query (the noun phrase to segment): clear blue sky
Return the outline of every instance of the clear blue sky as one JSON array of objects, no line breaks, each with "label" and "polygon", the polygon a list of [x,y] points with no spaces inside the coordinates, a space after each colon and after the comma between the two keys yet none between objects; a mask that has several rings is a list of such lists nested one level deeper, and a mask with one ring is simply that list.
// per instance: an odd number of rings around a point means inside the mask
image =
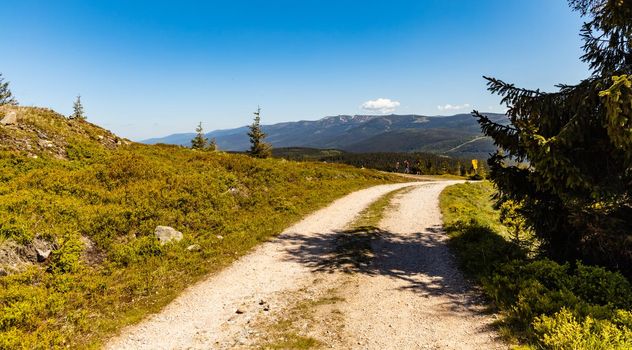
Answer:
[{"label": "clear blue sky", "polygon": [[[565,0],[436,0],[392,0],[388,1],[312,0],[139,1],[123,0],[66,1],[4,0],[1,6],[0,69],[21,104],[51,107],[61,113],[70,114],[75,96],[80,93],[89,119],[119,134],[136,140],[178,132],[191,132],[200,120],[207,131],[248,124],[257,105],[262,105],[264,123],[320,118],[326,115],[376,113],[362,108],[364,102],[380,98],[400,102],[393,112],[438,115],[468,112],[474,108],[485,111],[501,111],[497,98],[486,91],[482,75],[490,75],[527,87],[550,89],[557,83],[575,83],[589,74],[586,65],[580,62],[580,14],[570,11]],[[366,106],[380,107],[380,102]]]}]

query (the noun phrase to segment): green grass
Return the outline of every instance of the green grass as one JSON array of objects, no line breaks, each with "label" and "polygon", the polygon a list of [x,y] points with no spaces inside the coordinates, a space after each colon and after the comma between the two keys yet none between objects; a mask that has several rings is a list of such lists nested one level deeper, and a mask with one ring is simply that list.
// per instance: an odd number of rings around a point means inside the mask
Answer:
[{"label": "green grass", "polygon": [[506,234],[506,227],[500,223],[500,216],[498,211],[493,208],[493,203],[492,196],[494,192],[493,185],[489,182],[484,182],[470,183],[463,185],[457,185],[448,187],[441,195],[440,200],[444,221],[449,225],[459,222],[469,222],[473,221],[480,225],[487,226],[492,230],[503,235]]},{"label": "green grass", "polygon": [[[293,349],[297,350],[306,349],[312,349],[320,346],[321,344],[319,341],[311,337],[302,336],[295,332],[283,331],[283,335],[277,339],[264,344],[262,347],[264,349],[277,349],[282,350]],[[276,327],[278,327],[285,330],[291,326],[288,321],[277,323]]]},{"label": "green grass", "polygon": [[393,197],[411,190],[413,186],[408,186],[406,187],[392,191],[382,196],[372,203],[365,209],[359,213],[356,219],[348,225],[348,228],[352,230],[359,229],[365,227],[377,227],[384,216],[385,212],[391,208]]},{"label": "green grass", "polygon": [[[95,348],[126,325],[137,322],[150,313],[158,311],[189,285],[221,269],[307,214],[352,191],[376,184],[403,180],[392,176],[345,166],[290,162],[271,159],[256,160],[243,155],[231,155],[218,152],[202,152],[174,146],[150,146],[142,145],[116,146],[107,140],[111,134],[89,123],[68,121],[51,111],[23,108],[25,130],[2,129],[4,140],[15,142],[0,152],[0,245],[10,240],[27,245],[37,237],[57,243],[56,248],[48,262],[23,268],[1,267],[16,272],[0,278],[0,349]],[[37,131],[47,133],[56,144],[63,146],[68,159],[55,159],[59,154],[36,148],[28,151],[21,148],[19,141],[25,131],[30,138]],[[184,233],[182,242],[160,246],[152,234],[156,225],[168,225]],[[187,247],[193,244],[201,246],[200,251],[187,251]],[[88,240],[94,247],[89,249],[85,244]]]},{"label": "green grass", "polygon": [[561,264],[535,256],[519,242],[511,239],[510,230],[500,222],[500,214],[493,209],[491,197],[495,190],[488,181],[450,186],[441,194],[440,203],[446,230],[450,237],[450,245],[466,275],[479,284],[502,318],[498,323],[501,332],[510,342],[523,344],[525,348],[542,349],[632,349],[632,286],[620,273],[608,271],[600,267],[575,264]]}]

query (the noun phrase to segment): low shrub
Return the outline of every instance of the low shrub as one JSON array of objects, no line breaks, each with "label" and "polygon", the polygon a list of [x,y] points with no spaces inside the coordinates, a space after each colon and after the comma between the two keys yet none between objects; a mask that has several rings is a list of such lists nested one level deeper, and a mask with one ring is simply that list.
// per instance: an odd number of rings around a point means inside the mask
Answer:
[{"label": "low shrub", "polygon": [[589,316],[585,317],[582,321],[578,321],[574,314],[563,307],[560,311],[551,316],[544,315],[536,318],[533,323],[535,331],[542,345],[547,348],[558,349],[625,350],[630,349],[632,342],[632,314],[628,311],[618,310],[613,318],[606,320],[596,320]]},{"label": "low shrub", "polygon": [[495,233],[490,227],[482,225],[476,222],[465,223],[460,221],[446,227],[447,231],[451,236],[450,244],[453,249],[459,252],[458,257],[459,264],[461,268],[467,275],[478,278],[489,275],[501,264],[514,260],[524,258],[525,254],[512,243]]},{"label": "low shrub", "polygon": [[632,288],[629,281],[621,274],[596,266],[590,266],[577,262],[573,264],[559,264],[553,261],[532,256],[521,242],[516,242],[516,235],[502,225],[498,213],[494,211],[492,204],[493,189],[491,184],[485,182],[457,185],[447,188],[441,196],[441,206],[447,231],[450,236],[450,244],[465,274],[481,284],[485,293],[503,317],[499,323],[505,335],[532,348],[561,349],[632,349]]},{"label": "low shrub", "polygon": [[64,273],[69,273],[76,272],[80,269],[81,263],[80,259],[83,251],[83,244],[76,235],[68,234],[57,239],[59,247],[52,252],[51,264],[49,268],[52,272],[57,274]]}]

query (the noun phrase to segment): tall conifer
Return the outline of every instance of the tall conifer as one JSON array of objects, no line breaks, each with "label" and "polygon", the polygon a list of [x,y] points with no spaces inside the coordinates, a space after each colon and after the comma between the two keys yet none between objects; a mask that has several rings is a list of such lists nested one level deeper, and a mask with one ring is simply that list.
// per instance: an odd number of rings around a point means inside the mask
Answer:
[{"label": "tall conifer", "polygon": [[216,140],[217,139],[213,138],[209,140],[207,148],[210,151],[216,151],[218,149]]},{"label": "tall conifer", "polygon": [[73,113],[70,117],[70,119],[74,119],[85,120],[86,118],[83,106],[81,102],[81,97],[82,96],[78,95],[73,105]]},{"label": "tall conifer", "polygon": [[521,204],[520,212],[526,219],[526,224],[535,230],[549,256],[560,261],[572,261],[579,259],[620,269],[630,276],[632,272],[632,137],[632,92],[630,78],[632,71],[632,1],[610,0],[572,0],[568,3],[588,20],[580,31],[584,42],[582,60],[588,63],[593,73],[577,85],[558,85],[558,91],[548,92],[520,88],[497,79],[486,77],[489,91],[500,96],[508,109],[509,126],[497,124],[474,110],[484,133],[492,138],[501,149],[489,161],[492,179],[499,191],[499,203],[514,201]]},{"label": "tall conifer", "polygon": [[17,100],[13,97],[12,93],[9,88],[9,82],[4,80],[1,73],[0,74],[0,106],[3,105],[18,105]]},{"label": "tall conifer", "polygon": [[196,135],[191,141],[191,147],[194,149],[202,150],[206,150],[208,145],[208,140],[205,136],[203,132],[203,129],[201,121],[196,128]]},{"label": "tall conifer", "polygon": [[248,135],[250,139],[251,144],[250,155],[257,158],[267,158],[271,156],[272,149],[270,144],[266,143],[265,140],[266,134],[262,131],[260,121],[260,114],[261,110],[259,107],[256,112],[254,112],[255,117],[253,123],[249,126],[249,130]]}]

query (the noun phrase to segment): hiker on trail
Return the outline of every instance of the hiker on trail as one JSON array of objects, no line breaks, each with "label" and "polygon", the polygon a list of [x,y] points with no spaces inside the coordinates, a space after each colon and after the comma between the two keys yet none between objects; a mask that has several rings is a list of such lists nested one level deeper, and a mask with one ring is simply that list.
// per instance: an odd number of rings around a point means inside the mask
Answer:
[{"label": "hiker on trail", "polygon": [[407,174],[411,173],[410,172],[410,162],[407,160],[405,160],[404,163],[405,168],[404,172]]},{"label": "hiker on trail", "polygon": [[399,160],[397,163],[396,161],[395,168],[395,172],[399,172],[399,169],[400,165]]}]

